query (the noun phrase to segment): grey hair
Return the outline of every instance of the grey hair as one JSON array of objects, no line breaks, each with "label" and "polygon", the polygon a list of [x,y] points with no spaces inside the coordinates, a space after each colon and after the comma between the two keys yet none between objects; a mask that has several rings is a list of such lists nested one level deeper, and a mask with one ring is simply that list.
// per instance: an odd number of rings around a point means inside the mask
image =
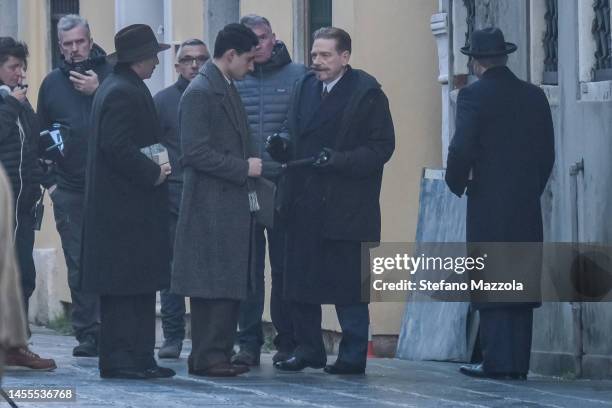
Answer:
[{"label": "grey hair", "polygon": [[189,39],[181,43],[176,53],[176,62],[178,62],[182,56],[183,51],[185,46],[204,46],[207,50],[208,52],[208,49],[206,45],[203,41],[196,38],[192,38],[194,39]]},{"label": "grey hair", "polygon": [[268,19],[262,16],[255,14],[247,14],[240,19],[240,24],[244,25],[251,29],[260,26],[267,26],[271,31],[272,29],[271,25]]},{"label": "grey hair", "polygon": [[57,24],[58,38],[60,41],[63,32],[69,31],[77,27],[81,26],[86,28],[88,38],[91,38],[91,33],[89,24],[87,19],[81,16],[74,14],[70,14],[62,17]]}]

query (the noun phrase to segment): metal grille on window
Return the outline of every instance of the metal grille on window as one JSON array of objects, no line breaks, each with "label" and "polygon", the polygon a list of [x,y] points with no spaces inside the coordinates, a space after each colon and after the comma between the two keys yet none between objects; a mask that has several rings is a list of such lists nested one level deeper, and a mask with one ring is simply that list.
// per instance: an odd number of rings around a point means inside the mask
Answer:
[{"label": "metal grille on window", "polygon": [[[308,56],[312,48],[313,40],[312,36],[319,28],[332,26],[332,0],[310,0],[308,4],[308,15],[309,19],[308,24],[309,36],[307,54]],[[309,61],[310,57],[305,60]]]},{"label": "metal grille on window", "polygon": [[543,84],[554,85],[558,85],[558,0],[546,0],[546,11],[545,15],[546,31],[543,40],[543,45],[545,54],[543,78]]},{"label": "metal grille on window", "polygon": [[610,23],[610,0],[594,0],[593,7],[595,13],[595,17],[593,21],[592,31],[596,45],[595,59],[594,76],[594,81],[612,80],[612,37]]},{"label": "metal grille on window", "polygon": [[[465,35],[465,46],[469,48],[471,41],[471,37],[474,30],[476,18],[476,0],[463,0],[465,6],[467,11],[467,16],[466,21],[467,27]],[[470,75],[473,75],[472,65],[468,63],[468,71]]]},{"label": "metal grille on window", "polygon": [[79,0],[51,0],[50,4],[51,16],[51,39],[50,37],[52,54],[52,67],[54,68],[58,67],[61,61],[61,54],[58,47],[58,38],[57,25],[62,16],[69,14],[79,14]]}]

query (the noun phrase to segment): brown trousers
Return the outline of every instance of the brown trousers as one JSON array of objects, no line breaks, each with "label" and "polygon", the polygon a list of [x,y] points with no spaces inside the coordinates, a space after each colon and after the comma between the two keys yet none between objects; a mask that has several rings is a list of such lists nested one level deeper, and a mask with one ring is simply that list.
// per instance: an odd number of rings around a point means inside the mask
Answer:
[{"label": "brown trousers", "polygon": [[190,298],[191,312],[191,322],[192,350],[188,360],[189,369],[198,371],[205,370],[224,363],[229,364],[235,339],[240,307],[240,301],[228,299],[212,299]]}]

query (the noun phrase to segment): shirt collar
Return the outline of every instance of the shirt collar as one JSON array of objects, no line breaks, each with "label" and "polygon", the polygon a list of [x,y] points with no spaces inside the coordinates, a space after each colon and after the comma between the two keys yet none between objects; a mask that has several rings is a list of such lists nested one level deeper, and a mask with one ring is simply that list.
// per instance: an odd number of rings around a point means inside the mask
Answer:
[{"label": "shirt collar", "polygon": [[328,83],[324,82],[323,83],[323,91],[326,87],[328,93],[332,93],[331,92],[333,88],[342,78],[346,72],[346,70],[344,70],[341,75],[334,80]]}]

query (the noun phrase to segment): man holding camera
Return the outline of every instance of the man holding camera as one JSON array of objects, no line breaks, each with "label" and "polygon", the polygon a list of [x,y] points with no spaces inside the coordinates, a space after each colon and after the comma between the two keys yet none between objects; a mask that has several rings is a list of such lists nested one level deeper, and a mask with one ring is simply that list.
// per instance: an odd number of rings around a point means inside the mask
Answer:
[{"label": "man holding camera", "polygon": [[[27,88],[24,84],[28,53],[27,45],[10,37],[0,37],[0,162],[5,168],[10,180],[13,191],[14,218],[12,235],[19,264],[25,314],[27,316],[29,298],[35,289],[36,273],[33,257],[33,251],[35,236],[35,206],[41,195],[40,186],[42,172],[37,158],[38,122],[35,114],[27,99]],[[36,370],[54,370],[56,366],[54,360],[41,358],[26,347],[17,347],[7,351],[6,366],[22,369],[26,368]]]},{"label": "man holding camera", "polygon": [[57,154],[53,173],[54,185],[48,190],[53,201],[56,227],[61,238],[65,258],[68,269],[68,281],[71,292],[72,304],[72,325],[78,344],[73,350],[73,355],[77,357],[93,357],[98,355],[99,307],[99,300],[97,295],[83,293],[77,289],[80,261],[85,183],[85,168],[87,153],[87,146],[92,130],[89,122],[93,97],[99,85],[112,69],[106,60],[104,51],[93,42],[87,20],[77,15],[68,15],[61,18],[57,26],[59,44],[62,60],[60,67],[48,74],[41,86],[38,99],[38,113],[42,129],[50,129],[56,123],[62,125],[63,129],[64,144],[56,147],[61,153]]}]

